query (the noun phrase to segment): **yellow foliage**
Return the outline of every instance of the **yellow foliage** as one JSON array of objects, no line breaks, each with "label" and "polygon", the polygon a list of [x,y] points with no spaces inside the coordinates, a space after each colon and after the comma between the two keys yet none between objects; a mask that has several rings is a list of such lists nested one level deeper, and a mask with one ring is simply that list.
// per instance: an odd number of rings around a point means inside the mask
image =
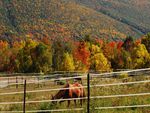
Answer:
[{"label": "yellow foliage", "polygon": [[91,62],[91,66],[94,70],[98,71],[105,70],[110,70],[110,66],[111,68],[110,64],[107,59],[102,52],[100,48],[101,47],[95,46],[97,45],[92,45],[91,49],[92,51]]},{"label": "yellow foliage", "polygon": [[73,56],[72,55],[68,53],[64,53],[64,58],[62,64],[62,70],[65,71],[74,71],[75,67],[74,65]]},{"label": "yellow foliage", "polygon": [[26,45],[26,47],[31,49],[36,47],[38,44],[38,42],[31,39],[28,39],[26,42],[25,47]]},{"label": "yellow foliage", "polygon": [[150,56],[144,44],[139,44],[138,46],[134,48],[134,53],[133,54],[134,56],[133,60],[134,68],[139,68],[144,67],[145,63],[150,60]]},{"label": "yellow foliage", "polygon": [[81,71],[86,72],[90,69],[80,61],[76,61],[75,64],[75,71]]}]

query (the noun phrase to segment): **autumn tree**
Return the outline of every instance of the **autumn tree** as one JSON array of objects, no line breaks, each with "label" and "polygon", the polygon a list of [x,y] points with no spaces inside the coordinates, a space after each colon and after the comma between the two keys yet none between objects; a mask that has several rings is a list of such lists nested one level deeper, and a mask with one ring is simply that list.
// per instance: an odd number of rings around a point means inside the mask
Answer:
[{"label": "autumn tree", "polygon": [[90,61],[89,57],[90,59],[90,52],[87,46],[87,43],[83,41],[80,42],[76,44],[77,47],[74,51],[74,55],[73,53],[75,61],[75,66],[76,70],[85,71],[87,71],[89,68],[90,64],[89,59]]},{"label": "autumn tree", "polygon": [[37,44],[38,43],[34,41],[29,39],[29,41],[28,39],[25,43],[25,46],[20,50],[19,51],[17,55],[17,57],[19,64],[18,63],[19,67],[18,71],[19,69],[19,72],[31,72],[30,68],[31,68],[33,61],[32,63],[31,52],[30,54],[31,50],[31,49],[35,48]]},{"label": "autumn tree", "polygon": [[131,51],[134,47],[134,42],[133,37],[130,36],[126,38],[122,46],[126,51]]},{"label": "autumn tree", "polygon": [[114,58],[111,59],[111,64],[114,69],[128,69],[133,68],[132,56],[131,55],[133,51],[134,46],[135,48],[135,44],[133,38],[133,37],[130,36],[126,38],[124,42],[118,42],[116,45],[114,53]]},{"label": "autumn tree", "polygon": [[67,53],[72,54],[73,49],[73,45],[72,42],[69,41],[65,42],[61,40],[57,40],[53,42],[52,49],[52,53],[53,55],[52,60],[53,64],[52,62],[53,66],[52,64],[53,69],[57,71],[61,70],[61,66],[63,58],[64,53],[65,53],[69,52]]},{"label": "autumn tree", "polygon": [[0,71],[6,71],[7,69],[7,67],[9,63],[10,51],[10,47],[8,43],[8,42],[0,40]]},{"label": "autumn tree", "polygon": [[91,49],[91,53],[90,62],[91,62],[90,69],[97,71],[102,71],[100,70],[104,71],[103,70],[107,71],[105,70],[110,70],[110,66],[111,67],[109,62],[102,52],[101,48],[96,45],[92,44],[94,45],[92,45],[90,51]]},{"label": "autumn tree", "polygon": [[67,52],[68,53],[64,53],[62,63],[61,67],[62,65],[62,70],[65,71],[74,71],[75,68],[74,63],[73,56]]},{"label": "autumn tree", "polygon": [[127,50],[122,49],[121,54],[121,59],[123,63],[123,67],[121,68],[126,69],[132,69],[133,67],[132,57],[130,53],[131,52],[125,51]]},{"label": "autumn tree", "polygon": [[47,73],[47,72],[52,70],[52,56],[51,47],[46,45],[43,43],[39,43],[36,47],[31,50],[32,65],[31,68],[32,72],[38,72]]},{"label": "autumn tree", "polygon": [[103,51],[103,53],[108,60],[110,60],[114,58],[115,54],[116,46],[116,42],[112,42],[106,43],[106,41],[103,45],[102,49]]},{"label": "autumn tree", "polygon": [[138,46],[134,48],[133,55],[132,54],[133,60],[134,68],[142,68],[149,67],[150,65],[149,66],[150,62],[150,55],[147,50],[144,44],[139,44]]},{"label": "autumn tree", "polygon": [[21,40],[23,41],[16,41],[12,42],[12,47],[10,49],[11,53],[10,51],[9,63],[7,67],[7,71],[10,72],[19,72],[19,62],[17,58],[17,55],[19,51],[23,48],[24,48],[25,44],[25,41]]},{"label": "autumn tree", "polygon": [[149,33],[143,38],[142,39],[141,43],[144,44],[149,53],[150,53],[150,33]]}]

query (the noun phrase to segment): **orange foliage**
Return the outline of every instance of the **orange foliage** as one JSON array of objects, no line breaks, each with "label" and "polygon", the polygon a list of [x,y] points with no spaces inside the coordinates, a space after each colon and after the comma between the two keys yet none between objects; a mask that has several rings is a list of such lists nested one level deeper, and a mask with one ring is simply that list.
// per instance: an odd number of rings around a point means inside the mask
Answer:
[{"label": "orange foliage", "polygon": [[137,45],[141,44],[141,39],[139,39],[135,41],[136,46]]},{"label": "orange foliage", "polygon": [[[77,46],[79,47],[75,50],[74,54],[74,58],[81,61],[83,64],[88,65],[88,59],[90,56],[90,52],[87,50],[85,42],[79,42]],[[77,44],[77,43],[76,42],[76,44]]]},{"label": "orange foliage", "polygon": [[96,42],[101,45],[103,45],[103,43],[104,43],[102,39],[96,39]]},{"label": "orange foliage", "polygon": [[117,43],[117,49],[120,50],[121,50],[121,48],[123,44],[123,42],[121,41]]},{"label": "orange foliage", "polygon": [[117,42],[112,41],[114,42],[109,42],[108,45],[109,46],[113,48],[115,47],[116,43]]},{"label": "orange foliage", "polygon": [[5,41],[0,40],[0,49],[3,50],[7,48],[8,47],[8,43]]},{"label": "orange foliage", "polygon": [[48,37],[43,37],[45,38],[41,38],[43,39],[41,40],[44,44],[48,45],[52,44],[51,43]]}]

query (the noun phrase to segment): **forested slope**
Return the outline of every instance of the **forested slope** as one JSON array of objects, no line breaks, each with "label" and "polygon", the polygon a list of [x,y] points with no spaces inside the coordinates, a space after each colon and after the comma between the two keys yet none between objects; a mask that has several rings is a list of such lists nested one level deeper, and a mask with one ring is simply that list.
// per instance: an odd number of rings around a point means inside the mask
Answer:
[{"label": "forested slope", "polygon": [[113,19],[106,15],[96,11],[95,10],[74,2],[74,0],[70,1],[70,0],[36,0],[25,0],[21,1],[15,0],[1,0],[0,3],[0,34],[1,39],[10,41],[13,39],[19,39],[24,38],[27,34],[31,34],[35,37],[33,38],[38,38],[38,39],[44,36],[46,36],[50,37],[54,39],[57,37],[62,38],[62,39],[66,37],[74,38],[81,37],[88,34],[94,37],[103,38],[108,38],[109,40],[119,38],[123,38],[127,36],[125,35],[130,35],[138,37],[141,36],[142,33],[138,30],[130,26],[117,21]]}]

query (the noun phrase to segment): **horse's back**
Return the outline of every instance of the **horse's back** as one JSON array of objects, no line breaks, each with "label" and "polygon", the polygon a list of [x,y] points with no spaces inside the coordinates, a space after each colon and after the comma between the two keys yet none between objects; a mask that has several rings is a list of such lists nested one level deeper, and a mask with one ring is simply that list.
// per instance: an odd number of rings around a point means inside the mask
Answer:
[{"label": "horse's back", "polygon": [[79,97],[83,97],[84,93],[84,90],[82,85],[78,83],[73,83],[75,84],[71,84],[70,87],[70,93],[71,93]]}]

